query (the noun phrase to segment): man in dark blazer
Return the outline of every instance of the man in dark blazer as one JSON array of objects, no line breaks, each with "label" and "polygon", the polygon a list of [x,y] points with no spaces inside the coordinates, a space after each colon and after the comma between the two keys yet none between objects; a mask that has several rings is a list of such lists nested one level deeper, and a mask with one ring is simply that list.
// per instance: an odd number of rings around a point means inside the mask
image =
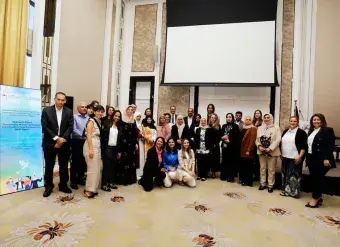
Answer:
[{"label": "man in dark blazer", "polygon": [[170,123],[173,125],[175,125],[177,120],[176,107],[175,105],[171,105],[170,108]]},{"label": "man in dark blazer", "polygon": [[59,191],[66,193],[72,193],[71,189],[66,186],[69,179],[68,171],[69,149],[70,136],[73,130],[73,125],[74,121],[72,111],[68,108],[63,106],[66,102],[66,95],[59,91],[55,96],[55,105],[43,108],[41,120],[43,133],[43,140],[42,144],[44,153],[45,163],[45,173],[44,177],[45,189],[43,196],[46,197],[50,196],[54,187],[53,180],[53,171],[57,155],[58,155],[59,171],[60,180],[59,187]]},{"label": "man in dark blazer", "polygon": [[188,108],[188,112],[187,110],[188,116],[184,117],[184,122],[187,127],[188,125],[188,127],[190,131],[190,142],[192,149],[194,146],[194,137],[195,127],[195,122],[194,109],[192,108]]}]

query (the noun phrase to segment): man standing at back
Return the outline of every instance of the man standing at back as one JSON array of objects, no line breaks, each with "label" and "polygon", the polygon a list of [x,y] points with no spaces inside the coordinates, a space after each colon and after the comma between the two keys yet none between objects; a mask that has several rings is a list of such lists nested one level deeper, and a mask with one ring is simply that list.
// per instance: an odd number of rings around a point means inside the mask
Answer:
[{"label": "man standing at back", "polygon": [[77,107],[78,113],[74,114],[74,121],[72,137],[71,145],[72,147],[72,158],[70,174],[71,186],[72,189],[78,189],[78,184],[85,185],[84,176],[86,169],[86,164],[85,159],[83,153],[83,146],[85,142],[85,137],[83,137],[83,132],[86,124],[89,118],[87,114],[87,106],[85,102],[80,102]]},{"label": "man standing at back", "polygon": [[170,109],[171,119],[170,117],[170,122],[172,125],[176,124],[177,117],[176,112],[176,106],[172,105],[171,105]]},{"label": "man standing at back", "polygon": [[237,111],[235,114],[235,123],[239,126],[239,130],[242,130],[244,125],[244,122],[242,120],[243,113],[241,111]]},{"label": "man standing at back", "polygon": [[52,193],[54,187],[53,180],[53,171],[57,155],[58,155],[59,171],[60,180],[59,185],[59,191],[66,193],[72,193],[71,189],[66,186],[69,179],[68,171],[69,149],[70,136],[73,130],[73,125],[74,121],[72,111],[68,108],[63,106],[66,102],[66,95],[59,91],[55,96],[55,105],[43,108],[41,120],[43,133],[43,143],[42,143],[45,161],[45,174],[44,176],[45,190],[42,196],[47,197]]}]

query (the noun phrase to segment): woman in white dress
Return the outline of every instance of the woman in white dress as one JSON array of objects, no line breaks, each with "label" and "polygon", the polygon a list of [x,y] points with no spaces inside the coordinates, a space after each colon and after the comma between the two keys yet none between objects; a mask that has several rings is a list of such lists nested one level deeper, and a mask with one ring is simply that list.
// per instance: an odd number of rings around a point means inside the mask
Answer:
[{"label": "woman in white dress", "polygon": [[137,170],[137,177],[138,181],[142,176],[143,174],[143,170],[145,162],[144,163],[145,158],[144,151],[144,141],[142,127],[142,121],[141,114],[140,112],[136,112],[134,113],[134,117],[136,124],[136,125],[139,131],[138,137],[138,141],[139,149],[138,148],[139,154],[139,167]]},{"label": "woman in white dress", "polygon": [[179,183],[182,185],[185,183],[190,187],[194,187],[196,186],[195,175],[195,155],[193,150],[191,149],[189,140],[188,139],[184,139],[181,148],[181,150],[179,150],[178,155],[179,166],[177,170]]}]

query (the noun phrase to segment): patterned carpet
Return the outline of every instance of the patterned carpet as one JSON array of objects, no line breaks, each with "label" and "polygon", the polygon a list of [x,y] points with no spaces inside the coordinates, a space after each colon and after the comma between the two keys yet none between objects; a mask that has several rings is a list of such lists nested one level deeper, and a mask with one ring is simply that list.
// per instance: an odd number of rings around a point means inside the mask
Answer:
[{"label": "patterned carpet", "polygon": [[265,247],[270,246],[328,246],[339,246],[340,240],[340,197],[325,196],[324,206],[319,209],[308,209],[303,206],[308,200],[310,195],[303,194],[302,199],[298,200],[278,196],[279,191],[270,194],[265,191],[258,191],[256,187],[250,188],[228,183],[216,179],[203,182],[198,181],[198,187],[193,189],[176,185],[169,189],[163,188],[158,188],[149,193],[145,192],[137,185],[121,187],[117,191],[109,193],[101,191],[99,197],[89,200],[82,196],[82,188],[72,195],[67,197],[63,194],[58,194],[56,188],[52,195],[46,199],[42,197],[43,189],[39,189],[0,197],[0,246],[28,246],[97,246],[180,247],[193,246],[202,247],[257,246]]}]

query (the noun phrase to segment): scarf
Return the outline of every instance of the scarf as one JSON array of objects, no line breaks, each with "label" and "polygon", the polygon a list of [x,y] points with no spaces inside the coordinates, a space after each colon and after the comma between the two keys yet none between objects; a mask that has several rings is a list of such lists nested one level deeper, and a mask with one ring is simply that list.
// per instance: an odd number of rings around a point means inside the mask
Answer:
[{"label": "scarf", "polygon": [[201,123],[202,123],[203,120],[206,120],[207,121],[207,117],[203,116],[202,115],[200,122],[199,127],[203,129],[209,128],[208,122],[206,125],[206,126],[203,127]]},{"label": "scarf", "polygon": [[[178,129],[178,133],[179,137],[180,140],[182,138],[182,134],[185,126],[184,121],[182,125],[179,125],[177,122],[176,125]],[[180,118],[184,118],[180,115],[176,117],[178,118],[176,119]]]},{"label": "scarf", "polygon": [[266,124],[263,120],[262,126],[264,126],[265,131],[266,131],[272,127],[274,126],[274,120],[272,114],[268,113],[263,116],[269,115],[270,116],[270,120],[269,124]]},{"label": "scarf", "polygon": [[138,129],[141,129],[142,125],[142,121],[141,120],[139,121],[136,120],[137,116],[141,116],[141,113],[137,112],[135,112],[134,115],[134,119],[136,123]]},{"label": "scarf", "polygon": [[128,116],[127,111],[129,107],[130,109],[131,105],[129,105],[125,110],[122,116],[122,120],[127,123],[134,123],[134,116],[132,113],[131,116]]},{"label": "scarf", "polygon": [[254,127],[256,127],[251,123],[250,125],[246,125],[246,124],[243,125],[243,129],[247,129],[246,130],[251,128]]},{"label": "scarf", "polygon": [[158,158],[159,164],[163,163],[162,162],[162,156],[163,150],[156,147],[156,151]]}]

